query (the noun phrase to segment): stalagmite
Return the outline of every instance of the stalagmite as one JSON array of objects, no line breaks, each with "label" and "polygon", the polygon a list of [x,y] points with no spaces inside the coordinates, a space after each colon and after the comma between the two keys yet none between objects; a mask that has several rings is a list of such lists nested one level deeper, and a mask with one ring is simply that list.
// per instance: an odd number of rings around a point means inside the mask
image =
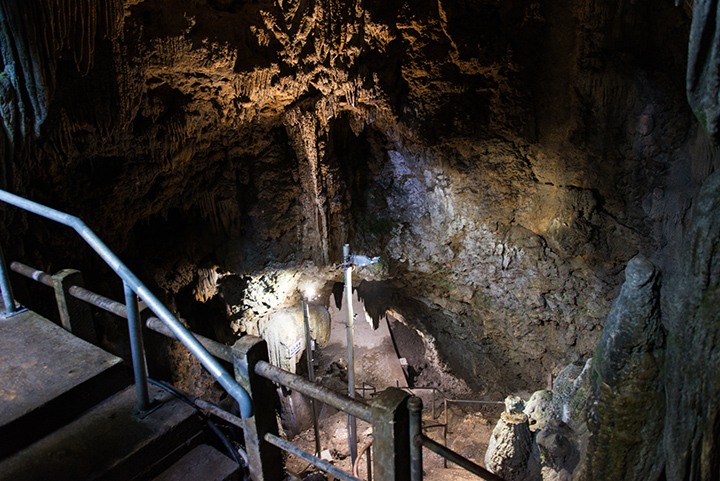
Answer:
[{"label": "stalagmite", "polygon": [[525,481],[527,473],[527,466],[533,439],[529,428],[528,417],[523,413],[509,413],[507,411],[502,413],[501,417],[493,432],[485,457],[485,467],[507,481]]}]

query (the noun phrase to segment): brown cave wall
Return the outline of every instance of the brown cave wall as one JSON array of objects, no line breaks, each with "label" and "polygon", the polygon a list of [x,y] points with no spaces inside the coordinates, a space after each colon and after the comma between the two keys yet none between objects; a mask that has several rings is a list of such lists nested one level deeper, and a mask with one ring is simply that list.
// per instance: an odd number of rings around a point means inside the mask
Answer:
[{"label": "brown cave wall", "polygon": [[[347,241],[359,252],[383,256],[383,271],[368,275],[384,283],[388,305],[433,337],[445,361],[479,390],[536,388],[550,371],[592,354],[627,260],[639,251],[669,267],[693,193],[713,168],[713,151],[692,119],[684,96],[684,73],[689,15],[670,1],[490,1],[460,2],[237,0],[66,1],[74,17],[59,15],[60,2],[47,0],[42,14],[31,13],[28,25],[43,21],[55,29],[20,33],[12,9],[3,5],[2,32],[19,45],[63,37],[54,50],[29,50],[13,69],[47,72],[35,78],[35,94],[6,80],[13,57],[3,50],[3,180],[10,190],[80,216],[172,304],[178,294],[222,292],[206,284],[208,270],[280,291],[273,269],[303,270],[310,260],[329,279]],[[41,267],[55,254],[52,266],[85,268],[91,261],[76,248],[37,233],[38,222],[11,212],[2,215],[11,232],[31,235],[23,245],[8,239],[11,251]],[[286,301],[280,294],[271,297],[278,305],[248,295],[236,301],[226,294],[229,320],[252,323]],[[92,32],[64,28],[89,15]]]}]

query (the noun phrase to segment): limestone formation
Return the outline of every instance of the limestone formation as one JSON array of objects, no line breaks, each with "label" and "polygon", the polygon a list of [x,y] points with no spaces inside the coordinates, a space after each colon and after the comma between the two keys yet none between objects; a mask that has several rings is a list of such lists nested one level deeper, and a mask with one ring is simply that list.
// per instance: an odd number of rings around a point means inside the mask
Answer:
[{"label": "limestone formation", "polygon": [[641,257],[635,257],[629,262],[625,272],[626,279],[619,296],[614,302],[592,364],[592,393],[589,397],[592,404],[587,413],[589,432],[587,455],[587,480],[599,480],[607,479],[657,480],[663,468],[662,440],[665,399],[662,376],[665,336],[660,320],[660,291],[659,274],[653,264]]},{"label": "limestone formation", "polygon": [[551,419],[542,430],[537,432],[528,464],[528,473],[527,481],[535,480],[550,481],[569,481],[573,479],[573,475],[580,459],[578,440],[575,431],[566,424],[556,419]]},{"label": "limestone formation", "polygon": [[[454,2],[431,0],[256,0],[39,0],[0,2],[0,186],[80,217],[180,316],[194,326],[224,328],[228,337],[260,332],[267,323],[298,303],[297,288],[302,277],[312,274],[327,294],[341,279],[342,245],[350,243],[355,253],[381,257],[382,266],[354,276],[359,285],[364,276],[376,285],[365,301],[374,320],[391,310],[422,334],[438,360],[477,393],[492,396],[539,389],[549,374],[559,374],[551,399],[530,404],[535,430],[552,425],[558,435],[542,434],[557,477],[570,467],[562,439],[584,443],[583,412],[591,393],[600,397],[594,449],[615,460],[623,438],[606,427],[625,424],[617,409],[638,408],[630,394],[636,387],[665,426],[663,447],[651,461],[657,442],[627,447],[635,463],[607,464],[605,475],[656,476],[664,461],[666,479],[714,479],[717,431],[715,257],[718,233],[713,219],[715,172],[720,163],[713,131],[713,105],[696,107],[700,123],[693,116],[686,94],[686,62],[691,67],[690,95],[717,91],[713,41],[705,41],[694,26],[688,63],[690,20],[702,26],[717,2],[695,0],[675,7],[673,0],[536,0]],[[8,258],[44,269],[79,268],[93,289],[114,298],[119,285],[85,246],[63,228],[2,207],[0,238]],[[625,280],[625,264],[640,253],[663,274],[662,313],[630,320],[609,311]],[[628,276],[637,294],[656,282],[655,273],[646,281]],[[655,440],[659,427],[637,414],[644,433]],[[659,376],[663,377],[668,406],[661,414]],[[662,362],[662,328],[668,331],[666,362]],[[597,357],[592,371],[585,360]]]},{"label": "limestone formation", "polygon": [[720,109],[718,83],[718,69],[720,65],[720,58],[718,28],[720,20],[717,16],[718,4],[717,0],[694,0],[693,5],[693,21],[690,34],[687,73],[688,100],[696,116],[705,130],[716,142],[720,141]]},{"label": "limestone formation", "polygon": [[[555,379],[552,391],[545,390],[535,392],[527,402],[516,396],[509,396],[506,400],[506,411],[497,426],[487,450],[485,459],[486,463],[492,463],[493,469],[502,469],[515,479],[526,481],[568,481],[575,476],[587,443],[586,429],[587,407],[591,400],[589,373],[591,364],[591,360],[581,364],[570,364]],[[510,412],[516,413],[513,418],[526,419],[525,428],[516,427],[508,432],[508,417]],[[513,469],[505,467],[509,464]]]},{"label": "limestone formation", "polygon": [[508,481],[525,481],[527,474],[527,467],[533,440],[528,423],[528,417],[522,413],[514,413],[503,412],[493,432],[485,457],[485,465],[487,469]]},{"label": "limestone formation", "polygon": [[[296,372],[296,367],[306,349],[303,314],[301,308],[295,307],[276,312],[260,325],[260,335],[268,342],[268,349],[269,359],[272,364],[280,367],[289,372]],[[308,305],[310,334],[311,338],[317,342],[319,347],[325,346],[330,336],[330,316],[327,309],[323,306],[317,305]]]},{"label": "limestone formation", "polygon": [[717,478],[720,473],[718,435],[719,416],[717,400],[720,395],[720,364],[715,350],[720,339],[720,264],[717,254],[720,240],[720,173],[715,172],[705,183],[695,207],[686,250],[680,264],[681,274],[673,280],[668,290],[667,345],[665,384],[667,403],[663,447],[667,479],[689,480],[700,479],[707,480]]}]

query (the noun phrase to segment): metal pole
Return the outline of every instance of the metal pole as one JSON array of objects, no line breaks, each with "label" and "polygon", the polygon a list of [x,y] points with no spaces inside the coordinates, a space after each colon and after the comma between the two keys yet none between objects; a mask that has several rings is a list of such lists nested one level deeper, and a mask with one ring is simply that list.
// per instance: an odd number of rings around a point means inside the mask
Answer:
[{"label": "metal pole", "polygon": [[339,468],[321,459],[311,455],[299,448],[277,436],[268,433],[264,435],[264,440],[273,445],[292,454],[330,474],[336,478],[343,481],[363,481],[345,472]]},{"label": "metal pole", "polygon": [[[308,367],[308,378],[310,382],[314,382],[313,353],[311,336],[310,336],[308,304],[304,294],[302,296],[302,304],[306,346],[306,351]],[[319,456],[321,452],[321,447],[317,416],[315,399],[311,397],[310,399],[311,405],[313,425],[315,440],[315,454]]]},{"label": "metal pole", "polygon": [[411,481],[422,481],[423,472],[422,467],[422,401],[419,397],[413,396],[408,400],[409,418],[410,454],[410,477]]},{"label": "metal pole", "polygon": [[138,401],[137,410],[141,413],[147,412],[150,407],[147,382],[147,369],[143,342],[141,325],[139,315],[137,298],[131,287],[126,283],[124,283],[124,290],[127,312],[132,361],[135,380],[137,399]]},{"label": "metal pole", "polygon": [[366,467],[367,475],[367,481],[372,481],[372,446],[367,449],[366,455],[366,459],[367,463]]},{"label": "metal pole", "polygon": [[[443,442],[446,447],[447,445],[447,435],[449,426],[448,423],[448,402],[446,398],[444,401],[444,415],[445,427],[443,433]],[[443,467],[447,469],[447,458],[443,458]]]},{"label": "metal pole", "polygon": [[[351,399],[355,397],[354,346],[354,321],[352,287],[352,265],[350,261],[350,245],[345,243],[343,251],[345,264],[345,297],[347,313],[347,338],[348,360],[348,394]],[[353,466],[357,457],[356,434],[356,419],[352,416],[348,414],[348,440],[351,458],[351,463]]]},{"label": "metal pole", "polygon": [[11,316],[17,312],[17,307],[15,303],[14,298],[9,280],[7,268],[5,261],[4,255],[0,247],[0,288],[2,291],[2,297],[5,308],[4,315]]},{"label": "metal pole", "polygon": [[478,465],[424,435],[421,435],[421,441],[423,446],[427,448],[446,459],[447,459],[468,471],[487,481],[505,481],[497,475]]},{"label": "metal pole", "polygon": [[436,398],[435,393],[436,395],[436,390],[434,387],[432,390],[432,419],[434,420],[436,415],[436,411],[435,406],[436,408],[436,404],[435,402]]},{"label": "metal pole", "polygon": [[308,396],[314,397],[319,401],[329,405],[338,410],[350,413],[355,417],[372,424],[374,421],[373,411],[371,407],[359,401],[338,393],[316,383],[311,383],[306,379],[272,365],[264,361],[259,361],[255,364],[254,372],[263,377],[276,383],[281,384]]}]

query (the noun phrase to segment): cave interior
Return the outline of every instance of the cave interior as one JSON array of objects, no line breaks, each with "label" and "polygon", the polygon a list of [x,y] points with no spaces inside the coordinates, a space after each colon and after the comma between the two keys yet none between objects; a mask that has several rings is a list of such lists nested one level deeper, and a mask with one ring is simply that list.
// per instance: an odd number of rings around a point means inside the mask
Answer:
[{"label": "cave interior", "polygon": [[[309,308],[319,375],[340,391],[348,375],[343,330],[344,246],[378,261],[352,271],[356,324],[371,342],[360,350],[356,370],[364,383],[439,389],[446,397],[499,401],[518,395],[529,407],[537,392],[553,393],[559,418],[548,425],[574,448],[513,479],[711,480],[720,477],[720,310],[720,203],[717,0],[621,0],[477,0],[456,3],[439,0],[42,0],[0,3],[0,188],[81,218],[193,332],[228,345],[247,334],[266,338],[274,364],[306,376],[307,350],[289,351],[302,329],[301,292],[310,285],[319,291]],[[14,208],[0,208],[0,238],[6,258],[51,273],[72,267],[83,272],[85,285],[113,299],[123,299],[122,281],[69,229]],[[196,395],[221,399],[220,388],[171,342],[148,337],[149,372]],[[17,300],[57,322],[53,296],[13,274]],[[127,356],[127,336],[108,313],[93,313],[101,347]],[[532,442],[554,453],[549,434],[535,423]],[[292,435],[309,427],[308,421],[286,421],[285,427]],[[372,376],[395,362],[401,369],[388,377]],[[497,422],[500,412],[484,407],[480,413]],[[482,461],[484,451],[467,454]]]}]

